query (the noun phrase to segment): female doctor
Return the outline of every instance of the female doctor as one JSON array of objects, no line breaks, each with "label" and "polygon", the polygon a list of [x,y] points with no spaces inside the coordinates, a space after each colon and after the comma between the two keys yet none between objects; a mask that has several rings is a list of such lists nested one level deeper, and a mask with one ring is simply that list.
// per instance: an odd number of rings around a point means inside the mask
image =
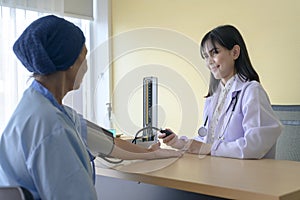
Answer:
[{"label": "female doctor", "polygon": [[200,53],[211,73],[209,88],[204,108],[203,120],[204,124],[198,131],[198,136],[193,139],[188,139],[184,136],[180,138],[175,134],[171,134],[166,138],[164,133],[159,136],[167,145],[179,149],[186,149],[189,153],[204,154],[210,154],[213,156],[218,156],[245,159],[259,159],[265,156],[275,143],[282,130],[282,126],[273,111],[268,97],[265,91],[259,82],[259,77],[251,64],[244,40],[238,30],[234,27],[230,25],[226,25],[217,27],[206,34],[201,42]]},{"label": "female doctor", "polygon": [[79,88],[83,77],[87,69],[86,60],[87,50],[85,44],[85,38],[82,32],[78,27],[62,18],[51,15],[39,19],[30,24],[15,43],[13,49],[17,57],[28,70],[33,73],[33,82],[25,92],[6,127],[0,139],[0,186],[20,186],[29,190],[35,199],[64,199],[81,200],[85,199],[96,200],[97,196],[94,186],[95,176],[95,170],[91,162],[97,155],[114,157],[124,159],[151,159],[181,156],[181,152],[163,149],[145,149],[120,139],[115,139],[107,131],[84,119],[72,109],[62,104],[62,99],[68,92]]}]

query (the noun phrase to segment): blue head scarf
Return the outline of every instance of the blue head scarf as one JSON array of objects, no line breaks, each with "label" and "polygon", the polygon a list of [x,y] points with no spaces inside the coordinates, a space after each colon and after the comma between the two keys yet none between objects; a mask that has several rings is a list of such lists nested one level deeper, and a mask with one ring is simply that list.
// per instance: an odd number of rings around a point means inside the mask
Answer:
[{"label": "blue head scarf", "polygon": [[14,52],[18,58],[27,69],[27,70],[36,74],[44,75],[53,73],[53,72],[65,70],[72,66],[78,57],[82,49],[85,42],[85,38],[83,32],[76,26],[72,23],[62,18],[57,17],[53,15],[49,15],[38,19],[29,25],[15,43],[13,47]]}]

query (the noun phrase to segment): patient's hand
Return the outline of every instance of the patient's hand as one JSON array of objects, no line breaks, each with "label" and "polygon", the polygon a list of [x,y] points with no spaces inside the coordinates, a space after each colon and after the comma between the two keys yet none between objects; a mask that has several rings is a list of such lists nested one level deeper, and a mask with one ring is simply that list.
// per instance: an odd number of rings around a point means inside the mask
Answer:
[{"label": "patient's hand", "polygon": [[182,156],[184,152],[182,151],[175,150],[169,149],[159,149],[152,152],[153,154],[154,152],[154,157],[155,159],[166,158],[176,157],[180,157]]},{"label": "patient's hand", "polygon": [[184,154],[183,153],[182,151],[173,150],[169,149],[165,149],[161,148],[161,144],[158,140],[158,142],[153,144],[150,146],[149,146],[148,150],[154,154],[154,158],[157,159],[162,158],[179,157],[180,157]]},{"label": "patient's hand", "polygon": [[148,147],[148,150],[151,151],[155,151],[162,148],[160,148],[161,143],[158,141],[158,142],[153,144]]}]

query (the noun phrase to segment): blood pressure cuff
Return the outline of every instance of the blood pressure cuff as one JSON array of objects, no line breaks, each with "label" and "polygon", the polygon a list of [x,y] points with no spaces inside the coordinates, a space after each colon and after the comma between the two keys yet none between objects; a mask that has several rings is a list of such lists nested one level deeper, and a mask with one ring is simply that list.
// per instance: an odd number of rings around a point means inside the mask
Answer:
[{"label": "blood pressure cuff", "polygon": [[113,149],[114,145],[114,139],[113,134],[109,131],[87,120],[86,119],[87,131],[87,144],[88,148],[93,156],[98,156],[102,157],[109,156],[111,153]]}]

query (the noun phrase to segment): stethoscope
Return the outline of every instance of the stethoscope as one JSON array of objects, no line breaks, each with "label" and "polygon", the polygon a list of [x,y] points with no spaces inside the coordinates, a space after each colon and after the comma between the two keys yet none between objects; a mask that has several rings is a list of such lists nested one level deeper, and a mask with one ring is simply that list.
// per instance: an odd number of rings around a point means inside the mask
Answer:
[{"label": "stethoscope", "polygon": [[[230,113],[229,120],[228,119],[227,123],[224,129],[223,128],[223,133],[217,137],[219,138],[217,139],[223,139],[224,141],[224,136],[223,138],[226,128],[227,130],[227,127],[230,121],[236,106],[238,99],[238,95],[240,91],[237,91],[234,96],[233,96],[231,100],[229,108],[230,107],[232,106],[231,115]],[[198,129],[198,134],[200,137],[204,137],[208,135],[208,132],[207,128],[205,128],[207,124],[208,120],[208,115],[207,115],[204,123],[203,126]]]}]

